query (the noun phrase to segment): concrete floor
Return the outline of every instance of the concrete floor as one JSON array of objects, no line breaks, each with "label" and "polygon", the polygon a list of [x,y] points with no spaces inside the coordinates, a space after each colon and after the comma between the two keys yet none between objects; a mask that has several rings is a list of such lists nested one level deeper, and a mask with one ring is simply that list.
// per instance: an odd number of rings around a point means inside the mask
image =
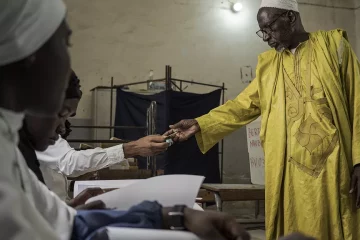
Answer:
[{"label": "concrete floor", "polygon": [[265,231],[263,230],[251,230],[253,231],[249,231],[249,232],[251,236],[251,240],[263,240],[267,239],[265,237]]}]

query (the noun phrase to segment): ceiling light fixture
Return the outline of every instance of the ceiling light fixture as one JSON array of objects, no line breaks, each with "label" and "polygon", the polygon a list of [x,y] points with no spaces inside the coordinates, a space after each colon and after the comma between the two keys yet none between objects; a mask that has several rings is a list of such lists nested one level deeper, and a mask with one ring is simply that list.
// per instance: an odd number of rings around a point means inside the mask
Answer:
[{"label": "ceiling light fixture", "polygon": [[243,8],[243,7],[242,3],[238,2],[236,2],[232,4],[232,9],[234,12],[238,12],[242,10]]}]

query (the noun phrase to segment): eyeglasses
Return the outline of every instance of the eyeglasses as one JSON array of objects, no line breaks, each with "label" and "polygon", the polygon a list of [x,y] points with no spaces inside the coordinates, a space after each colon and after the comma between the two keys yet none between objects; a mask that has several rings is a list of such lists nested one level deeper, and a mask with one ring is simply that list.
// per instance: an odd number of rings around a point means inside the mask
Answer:
[{"label": "eyeglasses", "polygon": [[290,11],[286,11],[281,14],[274,20],[269,24],[265,27],[270,29],[270,31],[265,31],[262,29],[258,30],[256,33],[259,37],[263,39],[268,38],[270,34],[274,32],[271,27],[276,21],[289,12]]}]

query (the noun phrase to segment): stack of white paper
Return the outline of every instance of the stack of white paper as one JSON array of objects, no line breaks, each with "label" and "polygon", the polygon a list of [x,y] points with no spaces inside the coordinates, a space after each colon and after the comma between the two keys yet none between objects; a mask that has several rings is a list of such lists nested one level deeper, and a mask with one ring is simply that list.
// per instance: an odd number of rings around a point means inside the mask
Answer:
[{"label": "stack of white paper", "polygon": [[74,185],[74,191],[73,196],[75,197],[84,190],[88,188],[93,188],[98,187],[104,189],[121,188],[129,186],[129,185],[139,181],[142,181],[142,179],[138,179],[136,180],[101,180],[81,181],[76,181]]},{"label": "stack of white paper", "polygon": [[98,200],[102,200],[108,208],[112,208],[120,210],[127,210],[133,206],[138,204],[146,200],[149,201],[156,201],[165,206],[173,206],[178,204],[185,205],[189,207],[193,207],[198,193],[204,178],[203,176],[181,175],[165,175],[147,179],[145,180],[137,181],[121,188],[89,199],[87,203]]},{"label": "stack of white paper", "polygon": [[[108,208],[114,208],[120,210],[127,210],[131,207],[140,203],[145,200],[152,201],[157,201],[164,206],[173,206],[179,204],[183,204],[193,208],[194,204],[198,210],[203,210],[194,203],[204,178],[203,176],[180,175],[166,175],[143,180],[130,180],[108,181],[81,181],[75,183],[74,192],[77,194],[86,188],[90,187],[113,188],[119,188],[119,189],[91,198],[86,203],[97,200],[102,200]],[[201,240],[192,233],[180,231],[144,229],[121,228],[107,227],[108,240],[124,240],[122,239],[132,240]]]},{"label": "stack of white paper", "polygon": [[189,232],[178,231],[162,230],[141,229],[125,228],[117,228],[109,227],[108,229],[107,227],[107,232],[109,240],[125,240],[123,239],[130,240],[172,240],[200,240],[197,236]]}]

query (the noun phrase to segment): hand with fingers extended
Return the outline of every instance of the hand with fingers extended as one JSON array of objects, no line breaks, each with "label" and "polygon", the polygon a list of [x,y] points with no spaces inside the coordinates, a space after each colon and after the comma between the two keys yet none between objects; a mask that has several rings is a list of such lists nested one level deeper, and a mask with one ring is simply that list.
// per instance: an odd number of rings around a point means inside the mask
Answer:
[{"label": "hand with fingers extended", "polygon": [[100,200],[98,200],[85,204],[79,205],[74,208],[77,210],[103,210],[107,209],[105,204],[104,202]]},{"label": "hand with fingers extended", "polygon": [[213,240],[250,240],[250,235],[246,231],[241,225],[237,223],[235,218],[227,214],[218,212],[210,211],[198,211],[191,209],[186,209],[184,213],[184,222],[185,226],[188,230],[192,232],[202,239]]},{"label": "hand with fingers extended", "polygon": [[[106,192],[103,189],[99,188],[87,188],[76,196],[76,197],[70,200],[67,204],[72,207],[75,208],[79,208],[77,207],[82,206],[81,208],[84,208],[85,205],[84,205],[87,200],[91,198],[102,194]],[[96,203],[98,204],[93,204],[88,207],[102,209],[102,207],[101,203]]]},{"label": "hand with fingers extended", "polygon": [[124,154],[126,158],[138,156],[146,157],[150,156],[154,156],[162,153],[168,149],[169,145],[166,141],[166,137],[165,136],[155,135],[150,135],[137,140],[132,142],[127,143],[123,145],[124,153]]},{"label": "hand with fingers extended", "polygon": [[169,136],[174,134],[173,138],[172,136],[173,141],[178,142],[182,142],[187,140],[198,132],[200,131],[200,127],[198,123],[195,119],[189,119],[185,120],[182,120],[174,125],[170,125],[170,130],[166,132],[163,136]]},{"label": "hand with fingers extended", "polygon": [[359,208],[360,208],[360,165],[356,165],[354,168],[352,175],[351,181],[350,194],[354,194],[356,197],[356,207]]}]

